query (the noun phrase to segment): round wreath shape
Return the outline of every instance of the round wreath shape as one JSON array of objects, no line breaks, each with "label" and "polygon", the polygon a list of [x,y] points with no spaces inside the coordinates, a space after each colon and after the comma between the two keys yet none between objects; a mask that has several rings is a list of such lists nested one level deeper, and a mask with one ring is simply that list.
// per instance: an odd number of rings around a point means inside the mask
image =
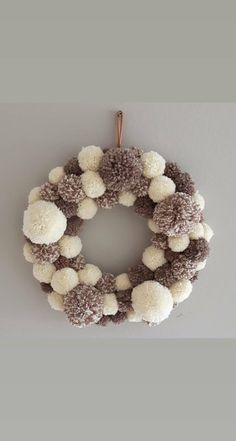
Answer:
[{"label": "round wreath shape", "polygon": [[[49,171],[48,182],[31,190],[28,200],[28,208],[24,211],[23,230],[26,241],[24,245],[24,258],[33,265],[33,275],[40,283],[42,290],[46,293],[49,304],[55,311],[63,311],[71,324],[81,328],[95,324],[105,326],[111,322],[118,324],[126,320],[130,322],[144,322],[150,325],[157,325],[167,318],[175,306],[188,298],[200,270],[204,268],[209,251],[209,242],[214,233],[203,217],[204,199],[196,189],[191,176],[187,173],[182,171],[176,163],[168,162],[155,151],[144,151],[140,148],[133,147],[125,149],[120,146],[121,121],[118,114],[117,131],[120,136],[118,146],[105,149],[92,145],[82,148],[77,157],[70,159],[64,167],[59,166]],[[82,253],[82,244],[79,236],[84,220],[92,219],[99,208],[110,209],[117,204],[134,208],[136,213],[146,218],[148,226],[153,234],[150,245],[144,250],[139,264],[129,268],[126,273],[115,275],[101,271],[97,266],[86,261]]]}]

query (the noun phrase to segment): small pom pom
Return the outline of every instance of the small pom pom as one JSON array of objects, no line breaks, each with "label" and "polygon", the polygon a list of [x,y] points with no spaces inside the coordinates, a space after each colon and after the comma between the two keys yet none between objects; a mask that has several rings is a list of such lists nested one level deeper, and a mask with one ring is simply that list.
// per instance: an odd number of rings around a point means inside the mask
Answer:
[{"label": "small pom pom", "polygon": [[173,284],[170,288],[170,291],[172,295],[174,303],[178,304],[182,302],[187,299],[190,295],[192,291],[192,284],[189,280],[185,279],[181,279]]},{"label": "small pom pom", "polygon": [[149,219],[148,222],[148,226],[151,231],[155,233],[160,233],[159,227],[154,223],[152,219]]},{"label": "small pom pom", "polygon": [[193,198],[194,202],[199,206],[201,211],[204,210],[205,206],[205,201],[202,195],[198,193],[198,191],[194,193]]},{"label": "small pom pom", "polygon": [[78,272],[79,280],[82,284],[95,286],[99,280],[102,276],[102,273],[98,267],[92,264],[86,264],[84,268]]},{"label": "small pom pom", "polygon": [[64,201],[61,197],[59,200],[55,201],[55,203],[57,206],[63,213],[68,219],[74,216],[76,216],[77,212],[78,206],[76,203],[72,203]]},{"label": "small pom pom", "polygon": [[67,317],[71,324],[80,328],[91,325],[95,323],[99,322],[102,317],[103,313],[104,296],[93,286],[79,285],[67,294],[64,298],[64,310]]},{"label": "small pom pom", "polygon": [[28,199],[28,203],[30,204],[35,202],[41,199],[40,194],[40,193],[41,188],[40,187],[36,187],[32,189],[29,194]]},{"label": "small pom pom", "polygon": [[118,202],[118,193],[111,190],[106,190],[104,194],[98,198],[96,200],[97,206],[101,208],[108,209],[113,208]]},{"label": "small pom pom", "polygon": [[101,148],[97,146],[91,145],[86,147],[82,147],[82,148],[78,155],[78,160],[80,168],[84,171],[90,170],[93,171],[97,171],[99,167],[99,165],[104,154]]},{"label": "small pom pom", "polygon": [[162,233],[157,233],[156,235],[152,237],[151,241],[153,245],[155,248],[159,248],[164,250],[168,248],[168,240],[167,236]]},{"label": "small pom pom", "polygon": [[40,189],[40,199],[53,202],[58,199],[59,199],[59,197],[57,185],[53,184],[49,182],[47,182],[41,186]]},{"label": "small pom pom", "polygon": [[111,321],[111,320],[110,316],[102,316],[101,319],[95,324],[103,327],[106,327]]},{"label": "small pom pom", "polygon": [[205,258],[205,260],[198,263],[196,269],[198,271],[199,271],[205,268],[207,260]]},{"label": "small pom pom", "polygon": [[152,280],[153,278],[153,272],[143,264],[138,264],[129,268],[128,275],[132,286],[134,287],[138,285],[147,280]]},{"label": "small pom pom", "polygon": [[190,173],[182,172],[176,176],[174,180],[176,187],[176,191],[179,192],[185,193],[191,196],[194,194],[195,190],[195,185],[192,179],[192,177],[188,174]]},{"label": "small pom pom", "polygon": [[124,206],[129,207],[133,206],[136,199],[136,197],[132,192],[126,191],[124,191],[119,194],[119,204],[123,205]]},{"label": "small pom pom", "polygon": [[64,235],[60,240],[59,242],[60,252],[61,255],[67,258],[72,258],[77,256],[80,252],[82,248],[82,243],[80,238],[76,236],[74,236]]},{"label": "small pom pom", "polygon": [[191,230],[189,234],[189,238],[192,240],[196,240],[202,238],[204,238],[204,229],[202,223],[196,223]]},{"label": "small pom pom", "polygon": [[152,179],[149,188],[148,193],[150,198],[155,202],[160,202],[175,193],[175,185],[173,181],[169,178],[165,176],[159,176],[157,177]]},{"label": "small pom pom", "polygon": [[56,270],[55,266],[52,264],[34,264],[33,267],[33,275],[39,282],[44,283],[50,283],[54,274]]},{"label": "small pom pom", "polygon": [[40,285],[41,289],[43,292],[48,294],[52,292],[53,290],[50,284],[48,283],[41,282]]},{"label": "small pom pom", "polygon": [[74,175],[67,175],[59,182],[58,187],[58,191],[63,200],[67,202],[73,203],[77,203],[85,198],[85,194],[82,187],[82,181],[80,176]]},{"label": "small pom pom", "polygon": [[81,176],[82,183],[84,192],[85,192],[86,196],[92,198],[92,199],[97,198],[103,195],[104,194],[106,189],[103,181],[100,175],[96,172],[88,170],[89,171],[84,172]]},{"label": "small pom pom", "polygon": [[180,173],[182,173],[181,169],[178,167],[177,163],[171,162],[166,162],[166,164],[164,172],[165,176],[166,176],[173,180],[174,182],[176,178],[177,178]]},{"label": "small pom pom", "polygon": [[76,257],[68,259],[68,258],[61,256],[54,262],[54,264],[57,270],[63,269],[64,268],[69,267],[73,269],[78,272],[80,270],[84,268],[86,263],[84,256],[80,254]]},{"label": "small pom pom", "polygon": [[156,152],[155,151],[151,151],[143,154],[141,158],[143,169],[143,175],[148,178],[153,178],[157,176],[161,175],[164,173],[165,165],[165,161],[163,157]]},{"label": "small pom pom", "polygon": [[148,218],[152,218],[155,207],[155,205],[153,201],[148,197],[150,196],[145,196],[143,197],[137,198],[134,205],[135,211],[135,212],[141,216]]},{"label": "small pom pom", "polygon": [[60,166],[57,167],[52,169],[49,173],[48,179],[51,184],[58,184],[60,181],[64,176],[65,175],[64,168]]},{"label": "small pom pom", "polygon": [[113,274],[109,273],[105,273],[101,275],[103,276],[97,281],[96,288],[100,290],[103,293],[111,293],[115,291],[115,277]]},{"label": "small pom pom", "polygon": [[135,323],[142,322],[142,316],[141,314],[137,314],[134,310],[130,310],[127,315],[127,318],[129,322],[133,322]]},{"label": "small pom pom", "polygon": [[115,294],[105,294],[104,296],[103,315],[115,315],[118,311],[118,303]]},{"label": "small pom pom", "polygon": [[118,311],[115,315],[111,315],[110,318],[113,323],[117,325],[118,325],[124,322],[127,318],[127,313]]},{"label": "small pom pom", "polygon": [[180,236],[174,237],[169,237],[168,240],[168,244],[170,249],[175,252],[181,252],[185,250],[188,246],[190,242],[189,237],[187,234],[185,234]]},{"label": "small pom pom", "polygon": [[76,271],[71,268],[64,268],[60,270],[58,270],[54,273],[51,281],[51,285],[54,291],[58,292],[59,294],[64,295],[74,288],[79,282],[78,276]]},{"label": "small pom pom", "polygon": [[142,175],[135,185],[134,189],[133,187],[132,190],[133,194],[137,197],[142,197],[147,195],[148,194],[148,190],[151,180],[143,176]]},{"label": "small pom pom", "polygon": [[32,244],[32,253],[34,257],[35,262],[41,264],[47,263],[51,263],[55,262],[58,258],[60,254],[59,245],[56,243],[47,245],[43,244]]},{"label": "small pom pom", "polygon": [[163,265],[157,268],[154,274],[154,279],[162,285],[167,287],[169,288],[176,280],[176,279],[173,275],[170,263],[169,264],[168,262]]},{"label": "small pom pom", "polygon": [[207,242],[210,242],[211,238],[213,237],[214,233],[210,226],[206,223],[203,223],[204,235],[205,240],[207,240]]},{"label": "small pom pom", "polygon": [[142,258],[143,263],[152,271],[155,271],[157,268],[167,262],[165,258],[163,249],[158,249],[153,246],[149,246],[144,250]]},{"label": "small pom pom", "polygon": [[194,276],[194,275],[196,271],[196,266],[197,264],[193,261],[185,257],[185,255],[178,254],[171,264],[171,269],[173,276],[176,280],[187,279],[189,279]]},{"label": "small pom pom", "polygon": [[64,309],[63,300],[63,296],[55,292],[51,292],[53,293],[48,294],[48,302],[52,309],[56,310],[57,311],[63,311]]},{"label": "small pom pom", "polygon": [[76,236],[77,236],[80,230],[83,223],[83,220],[81,219],[77,216],[72,216],[71,218],[67,220],[67,227],[65,231],[65,235]]},{"label": "small pom pom", "polygon": [[64,171],[66,175],[75,175],[80,176],[82,173],[83,172],[80,167],[78,161],[76,157],[74,157],[68,161],[64,167]]},{"label": "small pom pom", "polygon": [[32,245],[28,242],[27,241],[24,245],[23,250],[23,254],[26,261],[30,263],[35,263],[35,258],[32,252]]},{"label": "small pom pom", "polygon": [[86,220],[92,219],[96,214],[98,209],[98,207],[96,203],[93,199],[89,198],[85,198],[79,205],[78,207],[77,214],[81,219]]},{"label": "small pom pom", "polygon": [[119,275],[118,275],[115,280],[116,289],[119,291],[127,290],[128,289],[132,287],[132,286],[127,273],[123,273]]},{"label": "small pom pom", "polygon": [[189,245],[187,249],[184,252],[185,257],[193,261],[200,262],[204,261],[208,256],[209,254],[209,245],[207,241],[203,238],[201,238],[197,240],[191,240]]}]

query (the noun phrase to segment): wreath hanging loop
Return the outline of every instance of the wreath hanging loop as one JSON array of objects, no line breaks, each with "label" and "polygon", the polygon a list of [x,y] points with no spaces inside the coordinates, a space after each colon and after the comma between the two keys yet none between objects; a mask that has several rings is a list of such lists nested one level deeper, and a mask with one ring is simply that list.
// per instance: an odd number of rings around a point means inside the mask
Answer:
[{"label": "wreath hanging loop", "polygon": [[123,123],[123,113],[121,110],[116,113],[116,144],[118,148],[120,148],[122,143],[122,139]]}]

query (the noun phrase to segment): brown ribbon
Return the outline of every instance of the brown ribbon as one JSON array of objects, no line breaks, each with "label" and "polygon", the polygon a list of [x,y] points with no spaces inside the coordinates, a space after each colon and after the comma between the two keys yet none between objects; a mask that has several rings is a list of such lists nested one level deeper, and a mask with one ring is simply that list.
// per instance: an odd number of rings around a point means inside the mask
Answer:
[{"label": "brown ribbon", "polygon": [[116,114],[116,144],[118,148],[121,148],[122,137],[123,123],[123,113],[122,111],[118,111]]}]

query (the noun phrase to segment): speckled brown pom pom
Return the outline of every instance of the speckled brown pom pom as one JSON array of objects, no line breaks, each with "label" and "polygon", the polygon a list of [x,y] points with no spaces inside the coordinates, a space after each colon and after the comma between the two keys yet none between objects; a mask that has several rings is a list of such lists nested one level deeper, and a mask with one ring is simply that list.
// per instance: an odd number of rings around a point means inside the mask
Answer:
[{"label": "speckled brown pom pom", "polygon": [[67,175],[59,182],[58,187],[58,191],[61,197],[67,202],[77,203],[85,198],[85,194],[83,190],[82,185],[81,177],[73,174],[69,175]]},{"label": "speckled brown pom pom", "polygon": [[169,288],[176,280],[176,279],[173,274],[172,271],[170,263],[166,263],[157,269],[154,274],[154,279],[164,286],[168,287]]},{"label": "speckled brown pom pom", "polygon": [[184,193],[176,193],[164,200],[157,205],[154,211],[153,220],[158,227],[159,227],[160,231],[169,236],[176,236],[184,234],[190,232],[194,225],[194,224],[199,222],[200,218],[200,210],[198,205],[194,202],[190,196]]},{"label": "speckled brown pom pom", "polygon": [[155,207],[155,203],[148,197],[150,196],[146,196],[138,198],[137,198],[134,204],[134,208],[136,213],[146,218],[152,218],[154,211]]},{"label": "speckled brown pom pom", "polygon": [[103,293],[113,293],[115,290],[115,277],[113,274],[109,273],[103,273],[102,277],[99,280],[96,285],[96,288],[100,290]]},{"label": "speckled brown pom pom", "polygon": [[168,239],[166,235],[162,233],[156,233],[151,239],[151,241],[154,246],[154,247],[159,248],[165,250],[168,248]]},{"label": "speckled brown pom pom", "polygon": [[115,192],[111,190],[106,190],[104,194],[95,200],[99,208],[109,209],[115,206],[118,202],[118,192]]},{"label": "speckled brown pom pom", "polygon": [[129,302],[131,299],[132,290],[131,288],[130,289],[119,291],[116,293],[116,295],[118,301]]},{"label": "speckled brown pom pom", "polygon": [[137,264],[139,265],[132,266],[128,271],[129,280],[130,280],[132,286],[135,287],[145,281],[149,280],[153,280],[153,272],[143,264]]},{"label": "speckled brown pom pom", "polygon": [[55,202],[58,207],[63,213],[67,218],[72,218],[70,217],[76,216],[77,210],[78,210],[78,206],[76,203],[72,203],[64,201],[61,197],[60,199]]},{"label": "speckled brown pom pom", "polygon": [[191,279],[190,278],[191,283],[193,283],[198,280],[199,271],[198,273],[197,271]]},{"label": "speckled brown pom pom", "polygon": [[139,181],[136,184],[134,188],[132,188],[132,192],[136,195],[134,196],[141,197],[145,196],[148,194],[148,190],[151,180],[143,176],[141,176]]},{"label": "speckled brown pom pom", "polygon": [[118,301],[118,311],[121,312],[126,313],[130,311],[131,309],[132,311],[132,301],[130,300],[128,301]]},{"label": "speckled brown pom pom", "polygon": [[49,284],[45,283],[41,282],[43,283],[40,283],[41,288],[44,293],[48,294],[52,292],[53,290],[52,286]]},{"label": "speckled brown pom pom", "polygon": [[164,175],[168,177],[174,181],[175,181],[175,178],[182,172],[177,163],[173,162],[166,162],[165,170],[164,171]]},{"label": "speckled brown pom pom", "polygon": [[64,304],[64,310],[67,317],[71,324],[75,326],[82,327],[88,326],[98,322],[102,318],[103,312],[103,307],[104,297],[99,290],[92,286],[82,285],[77,285],[77,287],[72,290],[63,298]]},{"label": "speckled brown pom pom", "polygon": [[106,187],[114,191],[120,191],[129,190],[134,187],[136,183],[140,178],[142,170],[141,162],[136,153],[132,149],[112,148],[107,151],[104,155],[101,161],[99,172],[103,180]]},{"label": "speckled brown pom pom", "polygon": [[76,157],[74,157],[68,161],[65,166],[64,169],[65,174],[68,175],[72,174],[75,175],[80,176],[83,172],[80,167],[78,161]]},{"label": "speckled brown pom pom", "polygon": [[127,313],[118,311],[115,315],[111,316],[110,315],[111,321],[115,324],[120,324],[126,320],[127,318]]},{"label": "speckled brown pom pom", "polygon": [[97,325],[105,327],[111,322],[111,317],[108,315],[105,316],[105,315],[95,324]]},{"label": "speckled brown pom pom", "polygon": [[171,264],[171,269],[173,276],[176,280],[180,280],[184,278],[191,279],[194,275],[196,271],[196,268],[197,264],[189,259],[188,259],[183,255],[179,254]]},{"label": "speckled brown pom pom", "polygon": [[40,191],[40,199],[53,202],[60,198],[58,191],[58,189],[57,185],[47,182],[41,186]]},{"label": "speckled brown pom pom", "polygon": [[203,238],[201,238],[197,240],[191,240],[189,245],[188,248],[182,253],[186,256],[185,257],[193,261],[200,262],[204,261],[208,256],[209,254],[209,245],[207,241]]},{"label": "speckled brown pom pom", "polygon": [[171,249],[167,248],[169,249],[165,250],[164,255],[165,255],[165,259],[169,262],[171,262],[181,253],[173,252]]},{"label": "speckled brown pom pom", "polygon": [[136,146],[132,146],[130,149],[133,153],[134,151],[135,156],[140,159],[143,153],[144,152],[142,148]]},{"label": "speckled brown pom pom", "polygon": [[69,267],[77,271],[84,269],[85,265],[86,265],[86,261],[83,255],[82,256],[81,254],[74,258],[67,258],[63,256],[60,256],[54,263],[55,266],[57,270],[63,269],[64,268]]},{"label": "speckled brown pom pom", "polygon": [[56,261],[60,255],[60,251],[59,246],[57,243],[47,245],[45,244],[32,244],[31,249],[31,251],[35,259],[36,263],[41,264],[48,263],[52,263]]},{"label": "speckled brown pom pom", "polygon": [[64,234],[73,236],[77,236],[83,223],[83,220],[77,216],[72,216],[71,218],[67,220],[67,227]]},{"label": "speckled brown pom pom", "polygon": [[185,193],[192,196],[195,192],[195,185],[189,173],[183,172],[176,176],[175,180],[174,181],[176,185],[176,192],[180,192]]}]

